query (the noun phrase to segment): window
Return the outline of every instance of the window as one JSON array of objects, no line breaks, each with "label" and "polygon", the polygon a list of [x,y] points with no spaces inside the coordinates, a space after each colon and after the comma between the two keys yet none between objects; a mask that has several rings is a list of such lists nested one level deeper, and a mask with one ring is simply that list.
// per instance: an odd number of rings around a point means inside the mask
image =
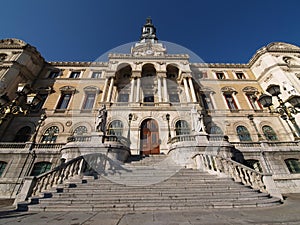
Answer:
[{"label": "window", "polygon": [[262,127],[262,130],[264,135],[267,140],[272,141],[277,141],[278,139],[276,134],[272,127],[266,125]]},{"label": "window", "polygon": [[51,71],[48,77],[49,78],[54,79],[52,78],[56,78],[60,75],[60,71]]},{"label": "window", "polygon": [[239,137],[240,141],[252,141],[250,134],[248,130],[245,126],[238,126],[236,129],[238,137]]},{"label": "window", "polygon": [[261,105],[258,101],[258,99],[256,95],[252,93],[246,93],[246,96],[251,106],[254,110],[262,110],[262,106]]},{"label": "window", "polygon": [[35,163],[33,169],[31,173],[31,176],[37,176],[46,172],[50,170],[52,165],[50,162],[37,162],[39,163]]},{"label": "window", "polygon": [[286,159],[285,162],[288,168],[290,173],[300,173],[300,164],[299,159],[289,158],[291,159]]},{"label": "window", "polygon": [[203,107],[208,110],[211,109],[213,109],[214,108],[210,97],[208,94],[201,93],[203,94],[200,94],[201,99],[203,104]]},{"label": "window", "polygon": [[221,128],[217,126],[212,126],[210,129],[210,134],[222,134],[223,136],[223,132]]},{"label": "window", "polygon": [[70,78],[79,78],[80,74],[80,72],[78,71],[75,71],[71,72],[69,79]]},{"label": "window", "polygon": [[79,126],[74,130],[73,135],[83,135],[87,133],[88,133],[87,127],[83,126]]},{"label": "window", "polygon": [[120,93],[118,97],[118,102],[129,102],[129,94],[125,93]]},{"label": "window", "polygon": [[118,120],[115,120],[111,122],[108,127],[108,135],[122,136],[123,130],[123,125],[122,121]]},{"label": "window", "polygon": [[3,161],[0,161],[0,177],[1,177],[7,165],[7,163]]},{"label": "window", "polygon": [[153,96],[149,95],[151,96],[145,96],[144,98],[144,102],[154,102],[154,96],[152,95]]},{"label": "window", "polygon": [[200,71],[196,73],[196,79],[205,79],[209,76],[207,76],[207,71]]},{"label": "window", "polygon": [[31,136],[31,128],[28,126],[24,126],[26,127],[22,127],[17,133],[15,137],[14,142],[26,142],[30,140]]},{"label": "window", "polygon": [[190,134],[190,129],[188,123],[184,120],[180,120],[176,122],[175,127],[176,135],[186,135]]},{"label": "window", "polygon": [[86,93],[85,99],[83,105],[83,109],[85,110],[89,110],[93,109],[94,104],[95,100],[95,97],[96,93]]},{"label": "window", "polygon": [[169,101],[174,103],[179,102],[180,102],[179,96],[178,93],[173,93],[169,94]]},{"label": "window", "polygon": [[56,126],[51,126],[53,127],[49,127],[45,132],[42,137],[41,142],[44,143],[55,143],[58,135],[59,133],[59,128]]},{"label": "window", "polygon": [[90,78],[101,78],[102,76],[102,72],[96,71],[94,72],[92,72],[92,77]]},{"label": "window", "polygon": [[232,93],[224,93],[224,95],[227,105],[230,110],[237,110],[238,108],[233,97]]},{"label": "window", "polygon": [[237,79],[246,79],[245,74],[242,72],[236,72],[236,75]]},{"label": "window", "polygon": [[33,111],[37,111],[41,109],[43,106],[48,96],[48,94],[39,94],[39,95],[41,98],[40,102],[35,106],[33,107],[32,108]]},{"label": "window", "polygon": [[67,109],[72,95],[71,93],[62,93],[62,94],[59,101],[57,106],[56,109]]},{"label": "window", "polygon": [[225,74],[222,72],[216,72],[217,79],[225,79]]},{"label": "window", "polygon": [[245,165],[257,171],[258,172],[263,172],[262,169],[262,168],[258,160],[252,159],[247,160],[245,161]]}]

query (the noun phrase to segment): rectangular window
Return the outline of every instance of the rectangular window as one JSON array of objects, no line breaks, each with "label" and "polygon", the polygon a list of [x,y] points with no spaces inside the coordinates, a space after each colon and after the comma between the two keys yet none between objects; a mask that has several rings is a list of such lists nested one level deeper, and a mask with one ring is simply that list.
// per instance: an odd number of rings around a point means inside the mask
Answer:
[{"label": "rectangular window", "polygon": [[129,100],[129,94],[125,93],[121,93],[123,94],[119,94],[118,101],[119,102],[128,102]]},{"label": "rectangular window", "polygon": [[210,110],[208,109],[213,109],[213,105],[209,95],[203,94],[201,94],[201,98],[204,108]]},{"label": "rectangular window", "polygon": [[225,74],[222,72],[216,72],[217,79],[225,79]]},{"label": "rectangular window", "polygon": [[40,110],[43,106],[48,96],[48,94],[39,94],[39,95],[41,98],[40,102],[35,106],[31,109],[34,111]]},{"label": "rectangular window", "polygon": [[71,98],[72,94],[68,93],[63,93],[61,96],[56,109],[60,109],[62,110],[67,109],[69,103]]},{"label": "rectangular window", "polygon": [[196,73],[196,78],[199,79],[204,79],[208,78],[207,73],[207,71],[198,71],[200,72]]},{"label": "rectangular window", "polygon": [[236,72],[237,79],[246,79],[245,74],[241,72]]},{"label": "rectangular window", "polygon": [[93,108],[95,100],[95,93],[87,93],[85,97],[85,100],[83,105],[83,109],[85,110],[89,110]]},{"label": "rectangular window", "polygon": [[261,105],[258,101],[258,99],[256,95],[252,94],[246,94],[248,100],[251,106],[254,110],[262,110],[262,106]]},{"label": "rectangular window", "polygon": [[48,77],[49,78],[53,79],[54,78],[58,77],[60,73],[60,71],[51,71]]},{"label": "rectangular window", "polygon": [[171,93],[173,94],[169,94],[169,99],[171,103],[174,102],[172,103],[176,103],[180,102],[180,101],[179,97],[177,93]]},{"label": "rectangular window", "polygon": [[102,72],[96,71],[92,73],[92,77],[90,78],[101,78],[102,76]]},{"label": "rectangular window", "polygon": [[232,110],[237,110],[238,108],[232,95],[233,94],[224,94],[225,99],[229,109]]},{"label": "rectangular window", "polygon": [[80,74],[80,72],[78,71],[75,71],[71,72],[69,79],[70,78],[79,78]]},{"label": "rectangular window", "polygon": [[154,102],[154,96],[145,96],[144,98],[144,102]]}]

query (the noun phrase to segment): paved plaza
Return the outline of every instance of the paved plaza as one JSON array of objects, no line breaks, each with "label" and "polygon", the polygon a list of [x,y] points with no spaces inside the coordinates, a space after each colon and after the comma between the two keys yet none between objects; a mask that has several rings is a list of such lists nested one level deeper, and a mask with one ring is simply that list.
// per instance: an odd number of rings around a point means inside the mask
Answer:
[{"label": "paved plaza", "polygon": [[188,225],[231,224],[291,224],[296,225],[300,224],[300,194],[292,194],[287,196],[282,205],[270,208],[236,209],[205,209],[189,211],[154,211],[142,212],[120,213],[98,212],[42,212],[38,213],[34,212],[15,212],[12,207],[1,203],[0,224],[10,225],[21,224],[40,225],[44,224],[51,225]]}]

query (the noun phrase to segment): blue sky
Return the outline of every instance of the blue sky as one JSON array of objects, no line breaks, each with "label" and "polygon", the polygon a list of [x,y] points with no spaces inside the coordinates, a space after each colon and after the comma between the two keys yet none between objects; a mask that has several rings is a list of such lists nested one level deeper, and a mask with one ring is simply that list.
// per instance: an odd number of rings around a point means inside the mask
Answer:
[{"label": "blue sky", "polygon": [[294,0],[279,1],[275,0],[255,0],[249,1],[233,0],[221,1],[211,0],[207,1],[195,0],[176,1],[156,0],[149,1],[135,0],[109,0],[105,1],[95,0],[15,0],[13,1],[1,1],[0,28],[1,26],[0,38],[19,38],[36,47],[47,61],[92,61],[111,49],[129,42],[137,41],[140,36],[141,28],[149,15],[157,29],[157,35],[160,40],[171,42],[184,46],[194,52],[206,62],[211,63],[247,63],[256,51],[261,47],[275,41],[283,41],[300,46],[300,20],[299,11],[300,1]]}]

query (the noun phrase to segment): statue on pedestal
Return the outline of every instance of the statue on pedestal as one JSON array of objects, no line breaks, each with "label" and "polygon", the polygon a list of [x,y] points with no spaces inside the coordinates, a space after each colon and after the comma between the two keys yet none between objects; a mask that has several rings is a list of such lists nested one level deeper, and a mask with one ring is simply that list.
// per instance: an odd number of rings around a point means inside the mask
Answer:
[{"label": "statue on pedestal", "polygon": [[96,120],[95,128],[96,132],[105,132],[106,128],[107,112],[106,107],[104,104],[101,108],[101,109],[98,110],[98,114]]},{"label": "statue on pedestal", "polygon": [[203,120],[203,115],[199,113],[195,107],[195,105],[191,110],[191,115],[192,127],[192,131],[195,131],[197,133],[206,133],[205,128]]}]

